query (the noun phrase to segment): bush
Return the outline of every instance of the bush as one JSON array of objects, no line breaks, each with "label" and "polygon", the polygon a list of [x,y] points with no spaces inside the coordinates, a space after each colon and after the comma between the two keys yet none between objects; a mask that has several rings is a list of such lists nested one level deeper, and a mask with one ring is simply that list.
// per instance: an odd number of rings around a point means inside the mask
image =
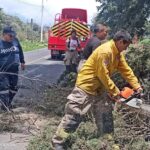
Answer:
[{"label": "bush", "polygon": [[33,41],[25,40],[26,41],[21,41],[21,46],[22,44],[23,51],[27,51],[36,50],[42,48],[47,47],[47,43],[41,43],[37,41]]}]

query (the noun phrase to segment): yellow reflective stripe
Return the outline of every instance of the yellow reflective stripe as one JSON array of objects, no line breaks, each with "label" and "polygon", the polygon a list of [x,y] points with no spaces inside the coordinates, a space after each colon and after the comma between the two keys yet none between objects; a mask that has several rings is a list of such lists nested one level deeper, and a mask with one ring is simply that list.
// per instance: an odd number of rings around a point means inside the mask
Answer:
[{"label": "yellow reflective stripe", "polygon": [[75,28],[77,32],[77,35],[83,36],[87,36],[89,34],[82,31]]},{"label": "yellow reflective stripe", "polygon": [[73,26],[76,30],[77,32],[78,34],[78,32],[83,34],[84,35],[88,35],[89,31],[85,30],[79,26],[75,24],[73,24]]},{"label": "yellow reflective stripe", "polygon": [[61,22],[60,22],[54,25],[51,29],[55,30],[54,29],[59,27],[57,26],[60,26],[61,24],[61,26],[67,22],[69,21],[64,21],[66,22],[63,21]]},{"label": "yellow reflective stripe", "polygon": [[[58,30],[52,33],[55,35],[58,35],[58,33],[65,32],[69,32],[70,28],[70,25],[71,23],[67,24],[65,26],[61,27],[62,29],[61,31],[60,27],[58,32]],[[69,31],[66,31],[67,30]]]},{"label": "yellow reflective stripe", "polygon": [[71,29],[75,29],[77,31],[77,35],[80,36],[87,36],[89,33],[89,28],[87,26],[75,21],[64,21],[66,22],[61,22],[57,24],[52,27],[52,32],[54,36],[62,36],[69,37],[71,34]]},{"label": "yellow reflective stripe", "polygon": [[89,28],[87,26],[75,21],[74,23],[76,24],[85,30],[89,31]]},{"label": "yellow reflective stripe", "polygon": [[54,32],[60,28],[64,28],[64,26],[66,26],[72,23],[70,22],[72,21],[67,21],[59,23],[51,28],[52,32]]}]

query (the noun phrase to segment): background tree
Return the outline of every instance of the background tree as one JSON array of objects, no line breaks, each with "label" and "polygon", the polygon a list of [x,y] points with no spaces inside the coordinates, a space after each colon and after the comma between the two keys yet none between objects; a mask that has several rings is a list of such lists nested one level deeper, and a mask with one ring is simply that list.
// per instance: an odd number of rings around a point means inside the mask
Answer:
[{"label": "background tree", "polygon": [[145,25],[145,37],[150,38],[150,20],[146,22]]},{"label": "background tree", "polygon": [[2,29],[2,8],[0,8],[0,32]]},{"label": "background tree", "polygon": [[38,24],[34,23],[34,19],[31,27],[31,22],[26,22],[26,23],[22,21],[16,16],[12,16],[7,14],[3,12],[2,8],[0,8],[0,35],[2,35],[2,31],[3,27],[8,26],[6,25],[11,26],[12,26],[17,33],[17,35],[21,41],[27,40],[34,41],[39,41],[40,39],[40,26]]},{"label": "background tree", "polygon": [[126,29],[131,33],[136,33],[141,36],[142,35],[144,34],[145,30],[144,26],[146,21],[147,21],[148,17],[150,17],[150,0],[125,0],[127,1],[121,0],[96,0],[99,4],[98,9],[98,13],[95,19],[96,22],[103,22],[110,26],[112,33],[116,32],[118,29],[122,28]]}]

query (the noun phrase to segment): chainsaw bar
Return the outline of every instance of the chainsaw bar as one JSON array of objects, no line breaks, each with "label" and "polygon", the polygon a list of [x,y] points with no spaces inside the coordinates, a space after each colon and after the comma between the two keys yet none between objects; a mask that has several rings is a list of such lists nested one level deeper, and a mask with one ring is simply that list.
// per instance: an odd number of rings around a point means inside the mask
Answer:
[{"label": "chainsaw bar", "polygon": [[136,98],[132,98],[131,100],[126,103],[127,105],[131,107],[138,108],[138,109],[141,108],[142,102],[144,102],[140,99]]},{"label": "chainsaw bar", "polygon": [[121,102],[131,107],[137,108],[140,109],[142,104],[143,104],[143,101],[141,99],[137,98],[132,98],[127,100],[123,98],[122,97]]}]

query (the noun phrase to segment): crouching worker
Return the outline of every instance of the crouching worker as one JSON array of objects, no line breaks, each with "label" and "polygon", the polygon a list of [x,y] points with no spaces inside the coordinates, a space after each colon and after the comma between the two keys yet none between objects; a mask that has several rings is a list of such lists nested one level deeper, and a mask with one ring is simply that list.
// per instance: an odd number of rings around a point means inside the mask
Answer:
[{"label": "crouching worker", "polygon": [[[135,90],[140,93],[141,89],[141,86],[133,72],[127,63],[122,52],[127,49],[131,41],[131,37],[129,33],[125,30],[121,30],[115,34],[113,39],[103,44],[96,49],[87,60],[78,75],[75,87],[69,96],[67,97],[68,101],[65,108],[65,114],[60,123],[57,130],[55,135],[53,136],[52,143],[56,150],[64,150],[65,141],[69,136],[70,133],[76,131],[76,130],[81,122],[83,117],[89,110],[91,106],[96,107],[96,103],[100,100],[103,106],[98,109],[102,110],[105,105],[103,104],[109,104],[105,101],[105,97],[100,97],[106,90],[117,103],[120,99],[120,91],[113,81],[112,82],[111,76],[115,71],[119,71],[121,74],[133,88]],[[98,129],[100,125],[103,131],[103,122],[100,124],[98,124]],[[96,122],[96,117],[95,120]]]},{"label": "crouching worker", "polygon": [[72,30],[71,32],[71,36],[68,40],[67,38],[66,45],[68,46],[66,46],[67,48],[66,55],[64,59],[64,60],[66,67],[66,73],[75,72],[77,72],[78,58],[78,52],[77,50],[80,46],[79,40],[77,36],[76,35],[76,30]]}]

